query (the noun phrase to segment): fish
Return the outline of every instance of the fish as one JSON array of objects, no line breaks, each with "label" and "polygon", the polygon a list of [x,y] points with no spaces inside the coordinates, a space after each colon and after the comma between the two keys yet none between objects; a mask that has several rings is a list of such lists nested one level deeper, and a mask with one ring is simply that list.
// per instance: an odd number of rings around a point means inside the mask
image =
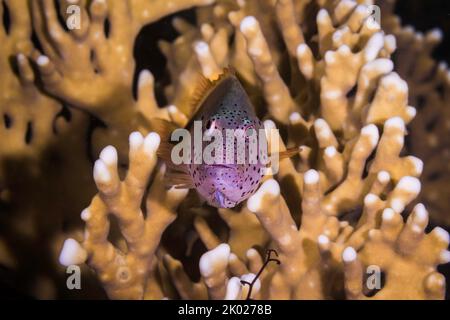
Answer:
[{"label": "fish", "polygon": [[[232,68],[225,68],[216,80],[211,80],[201,76],[192,98],[191,105],[194,115],[185,127],[189,131],[191,139],[191,148],[188,156],[191,161],[187,164],[173,165],[172,160],[173,144],[167,142],[167,138],[162,139],[159,156],[170,166],[165,178],[167,184],[179,188],[186,188],[195,189],[199,194],[209,205],[219,208],[232,208],[238,205],[254,194],[261,183],[266,171],[269,157],[267,145],[267,141],[258,142],[256,149],[250,151],[249,144],[252,139],[252,135],[256,135],[264,129],[261,121],[257,116],[254,108],[246,92]],[[216,160],[212,163],[205,163],[205,161],[195,161],[196,154],[194,138],[196,134],[195,127],[196,122],[201,125],[201,133],[207,136],[209,132],[220,132],[224,138],[228,132],[233,132],[236,139],[227,143],[226,138],[222,140],[222,154],[213,154]],[[245,143],[244,152],[237,147],[239,138]],[[291,149],[284,152],[281,157],[290,156],[295,153]],[[203,152],[207,146],[207,142],[202,139],[201,146]],[[227,152],[233,153],[232,161],[227,160]],[[265,139],[265,135],[258,135],[258,139]],[[168,130],[173,132],[174,128]]]}]

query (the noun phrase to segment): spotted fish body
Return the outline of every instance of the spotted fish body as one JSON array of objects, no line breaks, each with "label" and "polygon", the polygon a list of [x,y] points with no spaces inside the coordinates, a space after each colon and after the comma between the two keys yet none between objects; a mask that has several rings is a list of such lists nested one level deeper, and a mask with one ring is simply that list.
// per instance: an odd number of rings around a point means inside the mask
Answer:
[{"label": "spotted fish body", "polygon": [[[267,147],[261,151],[257,149],[258,154],[256,163],[250,163],[248,150],[249,134],[258,134],[263,125],[256,115],[253,107],[244,89],[234,74],[229,74],[220,81],[203,100],[199,110],[188,126],[192,137],[194,137],[193,121],[201,121],[203,132],[214,129],[221,131],[223,138],[223,164],[189,164],[188,172],[198,193],[205,198],[210,205],[221,208],[231,208],[236,206],[254,193],[261,182],[266,167],[263,163],[267,158]],[[245,135],[245,150],[245,155],[238,155],[236,140],[234,146],[234,162],[227,164],[225,160],[227,147],[226,140],[226,129],[234,129],[237,135]],[[244,156],[244,161],[239,164],[237,160],[239,156]],[[209,142],[203,142],[203,148]]]}]

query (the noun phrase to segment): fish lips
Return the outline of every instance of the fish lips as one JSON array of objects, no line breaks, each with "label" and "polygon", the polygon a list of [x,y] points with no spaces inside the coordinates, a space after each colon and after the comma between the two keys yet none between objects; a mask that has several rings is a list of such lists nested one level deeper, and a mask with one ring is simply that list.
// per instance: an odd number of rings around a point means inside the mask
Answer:
[{"label": "fish lips", "polygon": [[[230,185],[230,183],[227,183],[226,179],[227,175],[232,174],[233,176],[237,174],[236,167],[232,165],[220,164],[215,164],[211,165],[207,165],[208,176],[210,172],[213,174],[209,175],[215,178],[214,179],[222,177],[222,182],[226,189],[233,188],[233,185]],[[229,198],[225,193],[221,191],[219,186],[216,185],[214,192],[211,193],[208,200],[209,204],[215,207],[222,208],[233,208],[238,204],[236,200]],[[213,184],[216,184],[215,180]]]}]

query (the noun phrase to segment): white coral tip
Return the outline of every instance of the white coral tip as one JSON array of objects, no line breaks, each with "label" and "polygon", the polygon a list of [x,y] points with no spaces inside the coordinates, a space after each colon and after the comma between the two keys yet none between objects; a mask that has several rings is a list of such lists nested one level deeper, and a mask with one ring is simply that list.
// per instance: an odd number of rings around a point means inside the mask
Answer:
[{"label": "white coral tip", "polygon": [[442,30],[438,28],[435,28],[433,29],[427,33],[427,36],[436,41],[440,42],[443,36],[443,34]]},{"label": "white coral tip", "polygon": [[297,46],[296,52],[298,56],[302,56],[307,52],[308,48],[308,47],[305,43],[301,43],[301,44]]},{"label": "white coral tip", "polygon": [[289,121],[294,124],[300,121],[301,120],[301,116],[298,112],[294,112],[292,113],[291,113],[289,117]]},{"label": "white coral tip", "polygon": [[[256,275],[252,273],[250,273],[242,275],[240,279],[249,283],[253,283],[251,282],[255,280]],[[254,284],[253,287],[252,295],[258,293],[261,287],[261,283],[259,279],[257,279]]]},{"label": "white coral tip", "polygon": [[406,109],[407,117],[408,115],[409,119],[411,119],[415,118],[415,117],[417,113],[417,112],[416,108],[412,107],[413,106],[408,106]]},{"label": "white coral tip", "polygon": [[232,253],[230,253],[228,259],[229,263],[235,263],[239,259],[236,254]]},{"label": "white coral tip", "polygon": [[382,84],[384,87],[388,87],[392,86],[394,87],[401,92],[402,92],[406,93],[408,90],[408,86],[406,82],[400,78],[398,74],[394,72],[392,72],[386,76],[382,78]]},{"label": "white coral tip", "polygon": [[142,145],[144,141],[144,139],[141,133],[136,131],[137,132],[132,132],[129,137],[129,141],[130,147],[132,150],[136,150],[140,148]]},{"label": "white coral tip", "polygon": [[366,195],[364,199],[364,203],[366,206],[374,204],[379,198],[374,194],[370,193]]},{"label": "white coral tip", "polygon": [[385,130],[387,128],[397,128],[401,130],[401,131],[405,131],[405,124],[404,120],[400,117],[394,117],[389,119],[385,122],[384,126]]},{"label": "white coral tip", "polygon": [[342,258],[345,263],[349,263],[355,261],[357,257],[357,254],[353,247],[348,247],[343,251]]},{"label": "white coral tip", "polygon": [[419,194],[419,193],[421,189],[421,184],[420,182],[417,178],[409,176],[405,176],[400,179],[396,187],[397,188],[406,192],[414,194]]},{"label": "white coral tip", "polygon": [[240,31],[244,33],[244,34],[250,31],[253,31],[256,27],[258,22],[257,21],[255,17],[251,16],[246,16],[246,17],[242,19],[240,26]]},{"label": "white coral tip", "polygon": [[414,214],[413,219],[414,217],[414,222],[421,224],[423,224],[427,221],[428,217],[428,213],[425,207],[422,203],[420,203],[416,205],[413,210]]},{"label": "white coral tip", "polygon": [[364,70],[370,69],[374,69],[381,73],[382,74],[386,74],[392,71],[394,66],[392,60],[383,58],[380,58],[373,61],[366,63],[364,67],[363,66]]},{"label": "white coral tip", "polygon": [[346,55],[351,53],[351,52],[350,48],[346,45],[343,45],[339,47],[338,50],[340,53]]},{"label": "white coral tip", "polygon": [[390,208],[387,208],[383,210],[382,217],[383,221],[391,221],[394,217],[395,216],[395,212],[394,210]]},{"label": "white coral tip", "polygon": [[371,61],[375,59],[382,48],[384,44],[384,40],[383,35],[379,32],[377,32],[370,38],[367,44],[365,51],[365,57],[366,61]]},{"label": "white coral tip", "polygon": [[209,47],[207,43],[203,41],[198,41],[194,43],[194,48],[196,52],[199,56],[203,56],[207,55],[209,51]]},{"label": "white coral tip", "polygon": [[386,35],[385,38],[385,44],[388,50],[392,52],[395,51],[396,47],[397,47],[396,40],[395,36],[391,35]]},{"label": "white coral tip", "polygon": [[450,241],[450,237],[448,232],[444,229],[440,227],[435,227],[432,232],[433,232],[435,236],[443,242],[447,244],[447,247]]},{"label": "white coral tip", "polygon": [[94,167],[94,173],[93,171],[94,180],[99,183],[106,183],[110,182],[111,178],[111,175],[107,166],[103,160],[100,159],[95,162]]},{"label": "white coral tip", "polygon": [[369,137],[372,147],[376,146],[378,142],[379,138],[379,133],[377,128],[374,124],[370,124],[362,128],[361,133],[363,135]]},{"label": "white coral tip", "polygon": [[27,59],[25,55],[23,53],[19,53],[17,56],[17,61],[18,59],[19,63],[25,63]]},{"label": "white coral tip", "polygon": [[225,299],[223,300],[237,300],[240,298],[242,286],[239,278],[237,277],[233,277],[228,281],[227,285]]},{"label": "white coral tip", "polygon": [[448,69],[448,65],[447,62],[443,61],[442,61],[438,63],[438,69],[443,72],[447,70]]},{"label": "white coral tip", "polygon": [[258,251],[256,249],[252,248],[251,248],[249,249],[248,249],[246,253],[246,257],[250,259],[253,258],[258,257],[259,255]]},{"label": "white coral tip", "polygon": [[328,128],[328,126],[327,122],[323,119],[321,118],[319,118],[315,120],[314,123],[315,128],[320,130],[321,129]]},{"label": "white coral tip", "polygon": [[261,208],[263,204],[263,199],[266,194],[269,194],[273,196],[278,196],[280,193],[280,189],[279,185],[277,181],[273,179],[269,179],[263,183],[256,193],[249,198],[247,202],[247,208],[252,212],[258,212]]},{"label": "white coral tip", "polygon": [[355,1],[353,0],[343,0],[338,3],[338,6],[344,7],[349,9],[355,7],[357,5]]},{"label": "white coral tip", "polygon": [[325,246],[329,244],[330,243],[329,239],[325,234],[324,236],[323,234],[319,236],[317,240],[320,245]]},{"label": "white coral tip", "polygon": [[316,132],[317,135],[319,135],[324,138],[328,138],[331,134],[331,130],[327,122],[323,119],[320,118],[314,121],[314,128]]},{"label": "white coral tip", "polygon": [[324,152],[326,156],[330,158],[334,157],[337,153],[337,151],[335,147],[333,146],[327,146],[329,147],[325,148]]},{"label": "white coral tip", "polygon": [[322,8],[323,9],[320,9],[317,15],[317,22],[319,23],[323,23],[327,21],[329,17],[327,10]]},{"label": "white coral tip", "polygon": [[419,176],[421,175],[423,171],[423,167],[424,165],[422,160],[414,156],[410,156],[408,157],[411,162],[414,166],[414,171],[415,175]]},{"label": "white coral tip", "polygon": [[64,266],[77,265],[81,264],[85,262],[87,258],[87,253],[85,249],[75,240],[71,238],[65,240],[64,244],[60,254],[59,259],[60,264]]},{"label": "white coral tip", "polygon": [[202,255],[200,259],[199,265],[200,271],[203,277],[209,277],[216,272],[225,268],[228,263],[229,258],[230,254],[230,248],[228,244],[220,244],[220,245]]},{"label": "white coral tip", "polygon": [[159,146],[160,142],[160,137],[157,133],[153,132],[152,132],[146,136],[144,140],[144,148],[145,152],[149,155],[154,155]]},{"label": "white coral tip", "polygon": [[270,120],[265,120],[263,123],[265,129],[268,130],[272,129],[276,129],[276,125],[275,125],[274,121]]},{"label": "white coral tip", "polygon": [[107,166],[111,166],[116,165],[118,160],[118,156],[116,148],[112,146],[106,146],[101,152],[99,157]]},{"label": "white coral tip", "polygon": [[37,58],[37,64],[40,66],[45,66],[49,64],[50,62],[49,58],[47,56],[43,55],[42,55]]},{"label": "white coral tip", "polygon": [[393,198],[390,202],[390,205],[395,212],[400,213],[404,210],[405,206],[405,202],[401,199],[397,198]]},{"label": "white coral tip", "polygon": [[356,8],[354,13],[360,15],[368,14],[367,13],[367,9],[369,8],[365,5],[361,4],[359,4]]},{"label": "white coral tip", "polygon": [[324,58],[325,56],[325,62],[329,65],[334,63],[335,61],[335,53],[333,51],[330,50],[326,51]]},{"label": "white coral tip", "polygon": [[377,175],[377,178],[379,182],[384,184],[390,181],[390,174],[386,171],[382,170],[384,171],[380,171]]},{"label": "white coral tip", "polygon": [[319,175],[317,171],[313,169],[309,169],[304,175],[304,180],[305,184],[315,184],[319,182]]},{"label": "white coral tip", "polygon": [[179,109],[174,105],[170,105],[166,108],[168,108],[168,112],[171,114],[175,114],[179,112]]},{"label": "white coral tip", "polygon": [[81,219],[84,221],[88,221],[90,219],[91,215],[91,213],[89,209],[87,208],[85,209],[81,212]]},{"label": "white coral tip", "polygon": [[441,251],[440,255],[440,259],[439,259],[441,264],[445,264],[450,262],[450,251],[446,250],[442,250],[444,251]]},{"label": "white coral tip", "polygon": [[139,75],[139,79],[138,84],[139,88],[141,88],[150,84],[153,84],[154,80],[154,78],[152,74],[149,70],[142,70]]}]

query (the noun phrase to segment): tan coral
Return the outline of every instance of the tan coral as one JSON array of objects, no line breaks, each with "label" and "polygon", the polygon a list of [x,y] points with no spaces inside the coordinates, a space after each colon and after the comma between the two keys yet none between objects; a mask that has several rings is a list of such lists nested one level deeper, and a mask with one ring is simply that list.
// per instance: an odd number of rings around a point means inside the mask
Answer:
[{"label": "tan coral", "polygon": [[[228,237],[227,242],[234,254],[241,259],[244,259],[248,249],[255,246],[265,247],[269,239],[267,234],[261,227],[259,222],[253,214],[244,206],[239,212],[231,209],[219,209],[218,212],[220,216],[225,222],[229,228]],[[220,239],[216,236],[211,228],[203,218],[197,216],[194,226],[202,241],[208,249],[212,249],[221,243]]]},{"label": "tan coral", "polygon": [[[309,197],[302,204],[303,212],[301,225],[299,231],[291,218],[274,180],[268,181],[249,202],[250,208],[255,211],[263,226],[269,232],[279,251],[281,264],[279,270],[275,272],[269,287],[270,292],[268,297],[279,299],[300,298],[319,299],[336,295],[333,279],[338,278],[340,271],[336,264],[342,263],[341,254],[344,258],[345,286],[348,298],[364,298],[362,278],[364,271],[360,264],[357,268],[353,262],[356,258],[351,259],[346,248],[350,243],[360,251],[364,266],[377,265],[387,274],[386,285],[374,296],[379,299],[442,299],[444,295],[445,283],[441,274],[436,272],[436,265],[449,262],[448,241],[448,233],[439,228],[424,237],[423,232],[427,222],[423,207],[416,207],[416,213],[411,216],[404,228],[400,214],[389,208],[383,211],[383,221],[378,228],[375,215],[365,221],[361,219],[359,225],[355,228],[332,217],[328,217],[321,212],[320,192],[317,192],[319,176],[314,170],[305,175],[305,190]],[[376,201],[367,198],[364,217],[371,212],[381,214],[379,204],[374,207]],[[404,281],[404,285],[398,285],[397,281]],[[408,287],[408,295],[402,290]],[[419,210],[423,211],[416,219]],[[396,221],[394,225],[390,225],[392,220]],[[331,246],[329,239],[333,239]]]},{"label": "tan coral", "polygon": [[395,2],[391,0],[380,3],[383,16],[383,27],[393,33],[397,37],[398,49],[393,58],[397,72],[406,80],[410,89],[409,99],[410,103],[417,106],[418,110],[416,118],[409,125],[411,133],[411,139],[409,139],[409,149],[426,163],[422,177],[423,185],[423,191],[420,198],[430,208],[431,218],[437,222],[449,224],[450,220],[448,213],[448,190],[446,186],[450,180],[449,174],[448,159],[450,155],[448,138],[450,127],[450,121],[448,97],[450,80],[448,67],[446,63],[437,61],[432,57],[432,53],[435,48],[442,40],[443,35],[441,29],[435,28],[424,33],[414,30],[413,26],[402,26],[399,17],[393,14]]},{"label": "tan coral", "polygon": [[[120,144],[120,150],[126,150],[126,138],[130,132],[138,128],[149,129],[139,119],[161,118],[176,121],[180,116],[175,106],[160,109],[153,94],[154,86],[154,78],[148,70],[143,70],[139,76],[137,98],[135,102],[132,88],[135,65],[133,54],[134,39],[143,23],[153,21],[175,11],[198,4],[207,4],[211,1],[182,1],[175,6],[166,0],[151,5],[159,6],[160,10],[149,10],[149,4],[144,1],[106,1],[100,0],[92,1],[87,9],[88,2],[84,1],[80,4],[83,21],[81,28],[66,32],[59,22],[55,4],[51,1],[32,1],[33,24],[44,53],[40,53],[36,50],[32,55],[38,67],[45,89],[51,94],[65,101],[71,106],[82,109],[96,116],[106,125],[107,130],[97,130],[94,140],[98,148],[103,147],[109,142]],[[136,19],[126,14],[130,4],[133,13],[142,17]],[[64,8],[68,5],[65,0],[61,0],[60,4],[65,17]],[[104,27],[106,20],[111,25],[109,33]]]},{"label": "tan coral", "polygon": [[450,253],[446,251],[449,241],[447,232],[440,228],[436,228],[429,234],[423,233],[429,217],[423,205],[419,204],[415,207],[413,212],[404,224],[401,215],[388,208],[383,211],[380,230],[370,230],[368,239],[363,248],[357,255],[352,253],[352,248],[345,250],[343,254],[346,281],[348,285],[346,289],[347,297],[354,299],[366,299],[362,289],[357,286],[363,282],[363,266],[378,266],[385,274],[386,282],[381,290],[375,294],[374,299],[395,299],[400,297],[404,299],[442,299],[445,295],[445,277],[436,271],[435,267],[440,263],[447,263],[450,258]]},{"label": "tan coral", "polygon": [[[85,173],[89,168],[88,160],[84,153],[85,145],[84,133],[87,129],[88,117],[77,111],[67,112],[63,107],[63,102],[54,99],[41,91],[39,84],[33,72],[32,64],[26,56],[32,51],[32,25],[27,1],[4,1],[0,9],[2,18],[0,33],[2,44],[0,52],[0,68],[1,72],[0,91],[0,203],[2,210],[0,240],[2,244],[0,259],[7,275],[13,275],[15,288],[19,291],[28,293],[40,298],[54,298],[58,290],[59,277],[63,274],[57,265],[55,257],[58,253],[60,241],[67,237],[66,230],[61,227],[70,220],[72,225],[71,215],[79,210],[79,205],[91,191],[91,186],[85,178]],[[33,272],[25,276],[21,270],[21,266],[37,260],[41,261],[35,267]],[[83,186],[77,194],[70,191],[69,185]],[[53,197],[56,192],[65,196]],[[39,281],[43,286],[43,290],[39,290]],[[61,183],[62,174],[65,178],[65,182]]]},{"label": "tan coral", "polygon": [[[83,245],[74,251],[72,247],[73,242],[66,242],[59,260],[66,265],[83,263],[79,251],[87,251],[88,262],[96,271],[107,293],[110,298],[135,299],[143,298],[146,293],[147,280],[153,268],[155,252],[159,244],[162,232],[176,217],[175,209],[186,195],[186,190],[166,190],[162,181],[164,169],[160,168],[147,195],[144,197],[148,180],[156,164],[156,151],[159,145],[159,136],[153,132],[144,138],[140,133],[135,132],[130,135],[129,169],[124,180],[120,181],[117,165],[117,151],[112,147],[106,147],[102,152],[94,167],[94,178],[100,193],[93,199],[91,205],[82,213],[82,217],[86,222],[86,228]],[[114,215],[118,220],[121,233],[126,243],[126,248],[120,249],[115,247],[107,238],[110,231],[108,217],[109,213]],[[141,209],[142,201],[145,201],[146,217]]]},{"label": "tan coral", "polygon": [[[2,119],[0,130],[1,137],[0,152],[4,157],[22,155],[35,156],[53,137],[52,124],[61,108],[61,104],[40,92],[34,83],[35,79],[30,63],[26,56],[32,50],[31,35],[31,18],[28,13],[27,1],[7,1],[0,11],[6,10],[10,11],[9,31],[5,27],[7,22],[1,25],[0,38],[2,42],[2,52],[0,62],[0,69],[2,74],[0,104],[0,112]],[[11,63],[11,59],[15,60],[19,74],[17,75]]]},{"label": "tan coral", "polygon": [[[308,53],[308,47],[302,44],[297,52],[300,70],[311,80],[313,70],[317,70],[318,80],[328,73],[335,79],[331,81],[338,86],[343,100],[334,104],[330,109],[342,108],[343,116],[340,121],[333,115],[326,119],[339,125],[346,124],[344,139],[339,134],[335,136],[332,129],[339,131],[341,127],[333,127],[326,121],[315,121],[314,127],[320,149],[320,164],[324,171],[316,176],[324,183],[324,190],[314,197],[304,189],[303,173],[297,171],[293,164],[281,163],[279,176],[283,178],[292,177],[307,206],[311,201],[325,213],[316,217],[323,220],[314,224],[318,229],[311,233],[311,247],[317,246],[317,239],[322,231],[343,244],[351,234],[351,239],[361,247],[366,242],[368,229],[376,227],[376,213],[383,208],[369,204],[364,211],[357,230],[353,234],[353,227],[327,215],[341,215],[360,206],[366,197],[387,196],[387,201],[382,205],[393,207],[395,211],[402,212],[406,205],[416,197],[420,190],[420,184],[416,178],[422,171],[422,162],[414,157],[398,157],[404,144],[405,124],[415,116],[415,109],[407,105],[407,85],[394,73],[390,73],[394,65],[386,58],[396,48],[392,36],[383,36],[378,26],[374,31],[364,27],[364,20],[367,14],[364,6],[342,6],[331,9],[335,18],[344,23],[342,29],[332,27],[327,12],[322,10],[317,18],[319,26],[322,30],[319,39],[323,54],[327,53],[330,58],[319,61],[318,68],[310,61],[310,69],[306,71],[303,56]],[[301,247],[299,237],[290,231],[291,227],[297,228],[283,200],[263,205],[265,214],[261,214],[260,221],[272,238],[282,249],[289,262],[282,270],[291,270],[276,276],[268,290],[274,292],[274,297],[305,297],[329,297],[330,292],[319,292],[321,268],[309,270],[300,262],[302,253],[289,251],[288,247]],[[270,61],[270,55],[257,22],[252,18],[241,18],[250,41],[256,41],[254,45],[255,59],[262,54],[266,55],[265,61]],[[356,60],[350,65],[356,69],[348,74],[352,78],[347,81],[338,76],[341,65],[350,60],[351,55]],[[378,143],[379,135],[377,127],[370,123],[381,125],[384,130],[374,158],[370,163],[365,163]],[[310,158],[310,147],[304,146],[301,157],[314,167],[314,160]],[[289,117],[292,126],[304,121],[297,111]],[[355,55],[348,48],[365,43],[366,49]],[[203,228],[197,229],[204,240],[209,233],[208,239],[214,239],[212,232]],[[354,99],[344,97],[356,84],[358,89]],[[318,84],[325,95],[332,91],[322,81]],[[319,254],[314,248],[303,253],[317,258]],[[262,190],[277,193],[277,188],[273,185]],[[205,240],[208,246],[217,245],[219,240]],[[280,83],[273,74],[263,79]],[[301,217],[307,231],[308,222],[304,212]],[[346,22],[341,19],[353,10],[356,10]],[[320,193],[331,188],[331,192],[322,199]],[[322,107],[327,108],[327,98],[322,96]],[[333,66],[333,61],[341,55],[346,56]],[[239,17],[229,15],[234,24]],[[345,147],[341,154],[338,150],[341,143]],[[319,259],[311,258],[313,263],[321,264]],[[373,92],[376,96],[372,101],[368,100]],[[363,24],[361,37],[357,32]],[[394,107],[386,109],[393,100]],[[255,64],[256,73],[262,70]],[[366,169],[369,176],[362,177]],[[287,107],[288,115],[293,110]],[[313,285],[317,290],[312,289],[307,286]],[[335,103],[336,96],[329,103]],[[353,106],[347,110],[350,101]],[[364,127],[359,136],[360,127]],[[355,63],[360,58],[361,63]],[[303,275],[305,283],[301,281]]]}]

